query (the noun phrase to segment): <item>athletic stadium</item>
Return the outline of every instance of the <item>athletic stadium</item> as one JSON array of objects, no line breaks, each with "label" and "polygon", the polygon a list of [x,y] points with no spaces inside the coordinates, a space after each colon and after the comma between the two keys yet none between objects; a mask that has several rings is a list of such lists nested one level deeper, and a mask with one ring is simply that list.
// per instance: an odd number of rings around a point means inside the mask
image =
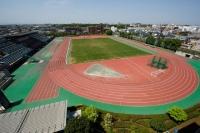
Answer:
[{"label": "athletic stadium", "polygon": [[[142,43],[117,37],[112,37],[96,35],[92,35],[90,36],[68,37],[56,38],[34,55],[13,73],[14,77],[14,81],[8,88],[4,90],[4,93],[10,101],[21,101],[20,103],[9,110],[11,112],[35,107],[65,100],[68,100],[68,106],[85,105],[92,105],[99,109],[111,112],[129,114],[157,114],[166,113],[168,109],[174,105],[181,107],[185,109],[198,103],[200,99],[198,95],[200,92],[199,79],[200,69],[199,60],[186,59],[168,51],[160,48],[154,48]],[[166,68],[162,69],[152,67],[151,62],[154,57],[161,57],[167,61]],[[37,59],[37,62],[32,61]]]},{"label": "athletic stadium", "polygon": [[[70,37],[63,37],[49,38],[36,32],[15,36],[11,36],[0,39],[0,49],[1,53],[0,62],[1,72],[0,70],[1,82],[0,101],[1,109],[4,113],[0,114],[0,132],[9,132],[13,133],[20,132],[56,132],[66,130],[68,120],[74,108],[94,107],[104,114],[109,112],[115,117],[112,119],[122,119],[121,123],[125,123],[126,131],[131,131],[126,125],[132,125],[132,121],[136,119],[136,125],[141,121],[143,122],[137,127],[143,129],[142,125],[146,120],[148,124],[151,119],[162,119],[168,127],[167,129],[177,126],[169,117],[167,114],[170,108],[175,107],[186,109],[196,106],[200,100],[199,94],[200,94],[199,78],[200,72],[200,61],[183,57],[175,54],[174,52],[137,41],[116,36],[98,35],[86,35]],[[121,133],[121,126],[120,121],[114,121],[115,126],[114,131]],[[148,128],[145,132],[153,132],[153,128]],[[81,114],[80,109],[77,115]],[[9,70],[4,69],[5,67]]]}]

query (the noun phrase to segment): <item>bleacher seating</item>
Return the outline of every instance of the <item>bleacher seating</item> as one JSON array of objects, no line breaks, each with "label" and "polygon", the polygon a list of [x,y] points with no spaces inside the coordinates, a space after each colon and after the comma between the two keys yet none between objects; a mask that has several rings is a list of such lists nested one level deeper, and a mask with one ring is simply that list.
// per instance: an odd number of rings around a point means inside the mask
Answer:
[{"label": "bleacher seating", "polygon": [[5,42],[6,39],[2,37],[1,39],[0,37],[0,43]]},{"label": "bleacher seating", "polygon": [[4,51],[5,53],[10,54],[14,52],[15,51],[19,50],[26,47],[22,46],[24,45],[18,44],[14,44],[14,43],[6,47],[2,48],[0,48],[0,50]]},{"label": "bleacher seating", "polygon": [[37,34],[39,33],[33,32],[35,33],[27,33],[19,35],[13,36],[8,36],[0,38],[0,89],[5,89],[13,80],[11,74],[10,76],[8,70],[11,71],[12,71],[19,67],[25,60],[43,47],[48,43],[49,39],[49,38],[43,35]]},{"label": "bleacher seating", "polygon": [[24,59],[24,57],[28,57],[28,56],[33,54],[39,50],[41,48],[48,43],[49,39],[49,38],[36,32],[31,32],[33,33],[27,33],[19,35],[13,36],[4,37],[0,38],[0,53],[1,51],[0,59],[0,63],[3,63],[9,65],[9,66],[13,66],[15,63],[20,62],[21,59]]},{"label": "bleacher seating", "polygon": [[10,41],[5,38],[1,38],[0,41],[0,49],[5,55],[2,57],[0,57],[0,62],[5,63],[9,65],[11,65],[15,63],[21,59],[25,56],[30,52],[31,52],[31,49],[29,48],[24,47],[23,45],[14,43]]},{"label": "bleacher seating", "polygon": [[4,38],[0,38],[0,48],[4,47],[8,44],[6,42],[8,41]]},{"label": "bleacher seating", "polygon": [[34,33],[30,35],[31,37],[45,43],[46,42],[48,42],[49,38],[46,37],[46,36],[36,33]]},{"label": "bleacher seating", "polygon": [[11,65],[15,63],[21,59],[25,56],[30,52],[31,52],[31,49],[29,48],[22,48],[18,50],[8,55],[7,55],[0,59],[0,62],[3,62],[8,64]]}]

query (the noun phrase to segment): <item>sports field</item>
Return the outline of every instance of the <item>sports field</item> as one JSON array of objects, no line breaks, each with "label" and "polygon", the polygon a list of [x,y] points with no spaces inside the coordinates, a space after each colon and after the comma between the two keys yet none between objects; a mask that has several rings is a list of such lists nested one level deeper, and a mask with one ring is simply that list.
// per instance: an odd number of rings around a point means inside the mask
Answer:
[{"label": "sports field", "polygon": [[[131,46],[136,47],[136,49],[153,50],[165,57],[169,60],[169,65],[167,70],[161,72],[154,69],[146,64],[153,55],[138,56],[120,59],[96,61],[87,63],[73,64],[66,64],[66,61],[69,56],[65,57],[71,44],[71,38],[66,38],[57,43],[50,44],[33,56],[45,61],[42,63],[31,63],[23,65],[12,74],[15,75],[15,82],[7,88],[4,92],[11,102],[15,102],[22,101],[8,111],[14,111],[22,109],[30,108],[45,104],[63,100],[68,100],[69,106],[74,106],[82,104],[87,105],[92,105],[100,109],[117,113],[136,114],[155,114],[164,113],[171,107],[176,105],[185,109],[194,105],[200,101],[199,93],[200,91],[199,78],[200,72],[199,65],[200,61],[190,60],[185,60],[185,59],[156,48],[150,48],[143,45],[127,42],[123,40],[118,42],[129,44]],[[93,65],[98,63],[123,75],[119,78],[112,78],[96,77],[85,75],[85,71]]]},{"label": "sports field", "polygon": [[145,55],[150,54],[146,52],[133,47],[131,47],[127,45],[117,41],[113,40],[109,38],[94,38],[92,39],[76,39],[72,40],[71,58],[70,61],[72,63],[79,63],[97,60],[108,59],[119,58],[123,57],[127,57],[139,55]]}]

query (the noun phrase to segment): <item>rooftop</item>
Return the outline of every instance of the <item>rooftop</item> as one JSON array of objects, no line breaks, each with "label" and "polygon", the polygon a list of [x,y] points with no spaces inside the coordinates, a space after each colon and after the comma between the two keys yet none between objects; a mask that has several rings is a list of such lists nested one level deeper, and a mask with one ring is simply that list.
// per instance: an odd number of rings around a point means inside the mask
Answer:
[{"label": "rooftop", "polygon": [[47,133],[51,133],[63,130],[66,125],[67,111],[67,102],[65,101],[60,101],[62,102],[50,103],[52,104],[43,105],[30,109],[22,110],[14,112],[0,114],[0,132],[5,133],[37,133],[43,133],[43,132]]}]

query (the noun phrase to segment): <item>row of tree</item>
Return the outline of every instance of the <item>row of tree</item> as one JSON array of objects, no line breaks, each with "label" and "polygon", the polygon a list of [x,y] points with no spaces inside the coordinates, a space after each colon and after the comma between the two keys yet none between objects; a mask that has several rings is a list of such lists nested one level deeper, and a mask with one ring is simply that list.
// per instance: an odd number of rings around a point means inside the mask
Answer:
[{"label": "row of tree", "polygon": [[175,51],[180,47],[182,42],[181,41],[177,39],[173,39],[165,38],[166,39],[160,38],[156,38],[152,36],[148,36],[146,39],[146,43],[152,45],[153,45],[167,49],[169,49]]},{"label": "row of tree", "polygon": [[[80,117],[68,120],[66,125],[65,132],[66,133],[92,133],[109,132],[113,132],[112,128],[116,126],[113,122],[115,120],[112,115],[113,114],[107,113],[98,112],[95,107],[91,106],[90,107],[86,107],[82,112],[82,116]],[[169,109],[167,113],[170,119],[179,124],[187,120],[188,119],[188,115],[182,108],[175,106],[173,106],[173,107]],[[159,132],[163,132],[167,130],[168,129],[163,117],[154,117],[156,118],[152,118],[149,122],[150,127],[156,131]],[[130,128],[131,132],[139,132],[144,131],[141,129],[133,124]],[[122,128],[123,126],[124,125],[119,126]]]},{"label": "row of tree", "polygon": [[133,37],[132,36],[132,34],[130,33],[124,32],[120,32],[120,37],[129,38]]},{"label": "row of tree", "polygon": [[47,33],[44,35],[56,37],[61,37],[69,35],[65,32],[58,32],[54,31],[54,32]]},{"label": "row of tree", "polygon": [[180,48],[182,42],[178,39],[162,38],[156,38],[151,35],[145,36],[141,36],[137,33],[130,33],[124,32],[120,32],[120,37],[122,37],[135,40],[142,41],[148,44],[153,45],[167,49],[169,49],[175,51],[179,48]]}]

